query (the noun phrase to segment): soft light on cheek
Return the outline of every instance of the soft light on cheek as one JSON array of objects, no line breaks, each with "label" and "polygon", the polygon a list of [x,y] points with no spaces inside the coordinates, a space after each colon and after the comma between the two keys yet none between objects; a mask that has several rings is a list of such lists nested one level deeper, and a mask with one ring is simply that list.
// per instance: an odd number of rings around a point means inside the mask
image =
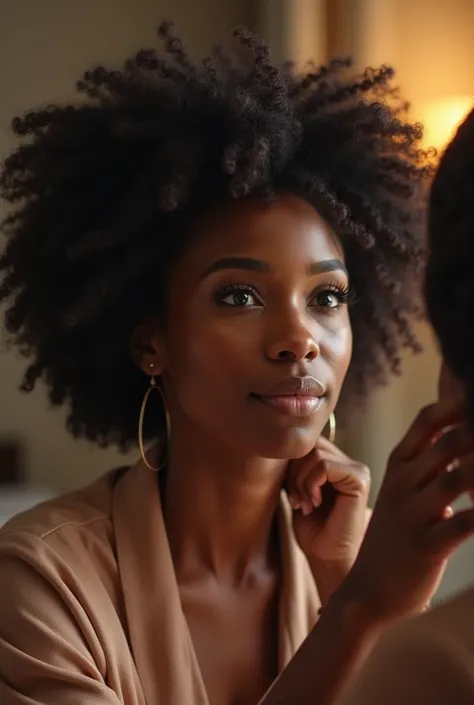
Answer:
[{"label": "soft light on cheek", "polygon": [[344,364],[347,369],[352,355],[352,331],[349,322],[342,325],[336,326],[330,330],[326,331],[321,343],[321,350],[329,360],[338,365]]}]

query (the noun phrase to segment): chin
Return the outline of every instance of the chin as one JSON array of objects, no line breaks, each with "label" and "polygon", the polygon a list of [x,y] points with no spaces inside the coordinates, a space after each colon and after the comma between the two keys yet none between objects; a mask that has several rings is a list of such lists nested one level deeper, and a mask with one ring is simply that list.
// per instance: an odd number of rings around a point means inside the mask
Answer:
[{"label": "chin", "polygon": [[312,451],[319,437],[320,433],[315,433],[314,429],[295,428],[285,433],[280,433],[273,438],[261,439],[258,445],[258,456],[270,459],[281,460],[295,460],[306,456]]}]

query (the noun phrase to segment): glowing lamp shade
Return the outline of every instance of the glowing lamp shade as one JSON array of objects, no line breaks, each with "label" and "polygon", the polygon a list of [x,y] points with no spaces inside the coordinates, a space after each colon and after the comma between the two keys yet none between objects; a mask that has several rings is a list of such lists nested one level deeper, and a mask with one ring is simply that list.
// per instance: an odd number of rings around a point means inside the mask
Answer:
[{"label": "glowing lamp shade", "polygon": [[442,151],[447,145],[455,133],[461,123],[474,106],[474,96],[448,96],[437,100],[431,101],[421,108],[421,120],[425,127],[424,141],[426,145],[435,147],[438,151]]}]

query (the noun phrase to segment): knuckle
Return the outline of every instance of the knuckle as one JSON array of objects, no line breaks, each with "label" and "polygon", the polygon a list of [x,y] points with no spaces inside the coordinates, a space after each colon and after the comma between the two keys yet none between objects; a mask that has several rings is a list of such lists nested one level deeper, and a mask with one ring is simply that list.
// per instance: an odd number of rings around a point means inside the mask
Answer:
[{"label": "knuckle", "polygon": [[372,479],[371,472],[368,466],[362,463],[355,463],[355,469],[358,476],[359,480],[364,487],[368,490],[370,490],[371,484]]}]

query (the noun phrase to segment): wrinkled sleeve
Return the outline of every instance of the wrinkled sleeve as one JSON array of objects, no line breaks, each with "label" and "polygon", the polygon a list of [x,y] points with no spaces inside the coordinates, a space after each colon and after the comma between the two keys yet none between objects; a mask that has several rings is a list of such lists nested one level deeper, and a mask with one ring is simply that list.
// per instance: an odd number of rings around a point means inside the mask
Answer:
[{"label": "wrinkled sleeve", "polygon": [[26,551],[4,550],[4,545],[0,549],[0,705],[119,705],[119,700],[106,684],[103,677],[106,670],[105,661],[99,642],[88,621],[86,611],[61,580],[61,566],[49,570],[47,561],[42,560],[40,542]]},{"label": "wrinkled sleeve", "polygon": [[433,625],[426,625],[421,619],[416,619],[390,632],[380,640],[358,676],[338,705],[472,705],[474,701],[474,671],[471,654],[458,643],[453,635],[446,635]]}]

